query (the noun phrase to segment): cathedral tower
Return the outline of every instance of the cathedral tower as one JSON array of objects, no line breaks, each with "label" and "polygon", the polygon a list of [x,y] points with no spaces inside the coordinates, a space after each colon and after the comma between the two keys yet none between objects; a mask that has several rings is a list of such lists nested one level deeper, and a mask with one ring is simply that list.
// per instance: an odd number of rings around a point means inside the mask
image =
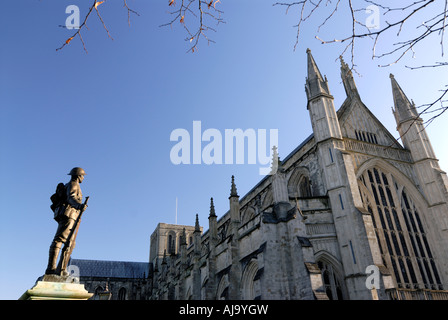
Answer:
[{"label": "cathedral tower", "polygon": [[[434,244],[433,246],[437,252],[435,256],[439,257],[440,270],[447,270],[446,260],[448,262],[448,256],[445,249],[448,245],[448,180],[445,172],[441,170],[423,122],[418,113],[414,103],[409,100],[392,73],[390,76],[395,109],[394,107],[393,111],[397,125],[398,130],[403,143],[404,147],[410,150],[414,164],[414,168],[419,182],[418,188],[423,194],[427,202],[427,213],[424,217],[430,230],[426,231],[430,238],[433,238]],[[446,272],[442,274],[443,282],[447,284],[448,276]]]},{"label": "cathedral tower", "polygon": [[308,100],[307,108],[309,111],[312,123],[313,130],[316,142],[322,142],[330,138],[342,140],[342,136],[333,101],[334,99],[330,92],[327,79],[323,78],[311,53],[310,48],[307,51],[308,66],[307,64],[308,74],[305,87]]},{"label": "cathedral tower", "polygon": [[[334,100],[330,92],[327,79],[322,76],[309,49],[307,50],[308,74],[305,85],[308,101],[307,107],[309,111],[321,170],[327,195],[330,201],[335,227],[338,235],[339,247],[342,257],[344,268],[346,284],[350,293],[350,299],[372,299],[376,297],[377,292],[372,292],[366,288],[366,268],[371,265],[382,266],[382,262],[377,240],[369,235],[374,234],[373,226],[371,218],[365,210],[363,206],[358,187],[354,166],[351,155],[345,149],[341,128],[334,105]],[[341,76],[349,99],[359,98],[351,72],[342,60]],[[379,296],[384,296],[384,291],[378,292]]]}]

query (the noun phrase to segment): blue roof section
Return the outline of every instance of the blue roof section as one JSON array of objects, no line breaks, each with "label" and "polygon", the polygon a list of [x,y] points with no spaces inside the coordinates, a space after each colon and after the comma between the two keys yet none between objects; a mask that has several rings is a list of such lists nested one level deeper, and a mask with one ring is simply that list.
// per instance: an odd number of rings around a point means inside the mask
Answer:
[{"label": "blue roof section", "polygon": [[149,263],[143,262],[110,261],[99,260],[71,259],[69,265],[70,266],[75,266],[79,268],[79,276],[84,277],[128,278],[143,278],[148,276]]}]

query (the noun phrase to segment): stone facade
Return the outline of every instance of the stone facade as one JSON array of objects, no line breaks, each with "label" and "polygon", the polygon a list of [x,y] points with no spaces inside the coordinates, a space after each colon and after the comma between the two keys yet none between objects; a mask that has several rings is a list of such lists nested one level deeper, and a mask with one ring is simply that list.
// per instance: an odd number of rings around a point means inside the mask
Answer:
[{"label": "stone facade", "polygon": [[347,98],[336,113],[327,78],[322,76],[312,55],[308,49],[308,75],[305,86],[313,132],[306,140],[281,161],[274,151],[272,174],[266,176],[241,199],[232,176],[228,212],[218,218],[211,198],[208,230],[203,232],[197,219],[195,226],[159,224],[152,236],[148,272],[144,299],[362,299],[448,299],[448,233],[448,182],[445,172],[440,169],[429,139],[416,110],[391,74],[391,83],[395,106],[393,111],[403,143],[402,147],[362,102],[351,72],[346,63],[341,58],[341,75]]}]

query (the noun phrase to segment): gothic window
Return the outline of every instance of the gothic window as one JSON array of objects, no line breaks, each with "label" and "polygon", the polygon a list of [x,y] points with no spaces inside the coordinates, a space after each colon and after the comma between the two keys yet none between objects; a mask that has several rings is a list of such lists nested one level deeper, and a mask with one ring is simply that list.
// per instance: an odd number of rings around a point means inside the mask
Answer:
[{"label": "gothic window", "polygon": [[323,261],[318,261],[317,263],[320,270],[321,270],[324,287],[327,295],[330,300],[343,300],[342,288],[341,283],[339,279],[336,274],[332,265]]},{"label": "gothic window", "polygon": [[411,289],[422,288],[443,290],[441,282],[420,216],[420,212],[414,201],[407,192],[405,187],[399,185],[392,175],[384,173],[380,169],[374,168],[365,171],[359,180],[360,188],[364,205],[371,215],[383,262],[392,273],[398,288],[406,288]]},{"label": "gothic window", "polygon": [[174,253],[173,246],[173,237],[174,236],[170,235],[168,237],[168,254],[170,254]]},{"label": "gothic window", "polygon": [[257,260],[252,260],[246,267],[243,274],[241,283],[243,299],[246,300],[250,300],[259,299],[261,296],[259,276],[258,277],[259,272]]},{"label": "gothic window", "polygon": [[357,140],[359,140],[375,144],[378,144],[378,142],[376,134],[368,132],[355,130],[355,135]]},{"label": "gothic window", "polygon": [[[310,178],[310,174],[308,168],[301,166],[296,168],[295,168],[288,181],[288,186],[287,184],[288,192],[289,196],[293,198],[301,197],[304,198],[311,197],[313,196],[312,191],[312,186]],[[272,198],[271,201],[272,203]]]},{"label": "gothic window", "polygon": [[123,287],[119,289],[118,296],[118,300],[126,300],[126,289]]},{"label": "gothic window", "polygon": [[366,136],[364,132],[361,132],[362,136],[362,140],[364,141],[368,140],[366,138]]},{"label": "gothic window", "polygon": [[167,253],[170,254],[176,254],[176,238],[177,238],[175,233],[171,231],[168,236],[167,247]]},{"label": "gothic window", "polygon": [[306,176],[304,176],[300,179],[299,184],[299,193],[300,197],[311,197],[311,186],[309,178]]},{"label": "gothic window", "polygon": [[218,285],[217,290],[217,300],[228,300],[229,298],[228,294],[229,286],[228,275],[224,275],[221,279]]}]

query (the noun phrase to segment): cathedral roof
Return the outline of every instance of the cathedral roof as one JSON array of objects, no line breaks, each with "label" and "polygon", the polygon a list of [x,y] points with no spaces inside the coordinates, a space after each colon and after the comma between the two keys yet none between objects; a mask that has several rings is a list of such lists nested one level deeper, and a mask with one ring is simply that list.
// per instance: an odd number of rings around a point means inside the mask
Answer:
[{"label": "cathedral roof", "polygon": [[94,277],[117,278],[142,278],[148,276],[149,263],[145,262],[138,262],[116,261],[93,260],[79,259],[71,259],[69,266],[75,266],[79,268],[79,276],[84,277]]}]

